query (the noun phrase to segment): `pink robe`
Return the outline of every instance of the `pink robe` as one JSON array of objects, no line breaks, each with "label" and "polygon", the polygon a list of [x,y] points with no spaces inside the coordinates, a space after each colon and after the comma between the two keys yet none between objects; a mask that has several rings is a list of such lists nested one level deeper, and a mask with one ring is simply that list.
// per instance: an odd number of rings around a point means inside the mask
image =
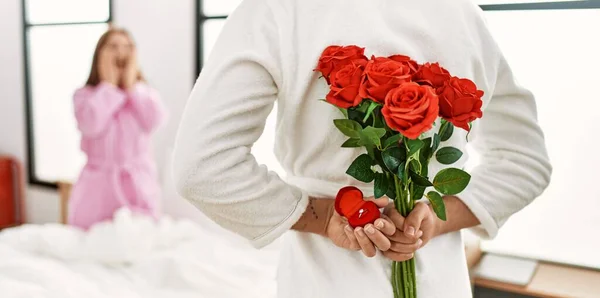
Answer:
[{"label": "pink robe", "polygon": [[133,211],[156,217],[160,193],[156,168],[151,152],[151,134],[164,118],[164,110],[156,92],[146,84],[138,83],[129,92],[105,83],[101,83],[96,87],[85,87],[76,91],[74,98],[75,114],[82,137],[81,142],[81,149],[86,153],[88,160],[73,188],[69,202],[68,223],[86,229],[96,223],[112,219],[114,212],[123,207],[127,207]]}]

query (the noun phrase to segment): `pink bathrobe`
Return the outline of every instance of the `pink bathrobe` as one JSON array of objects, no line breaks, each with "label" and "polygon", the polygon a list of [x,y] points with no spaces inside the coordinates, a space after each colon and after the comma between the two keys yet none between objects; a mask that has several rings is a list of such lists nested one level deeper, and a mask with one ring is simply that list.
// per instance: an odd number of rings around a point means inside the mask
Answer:
[{"label": "pink bathrobe", "polygon": [[88,159],[73,189],[69,203],[68,223],[86,229],[96,223],[111,219],[115,211],[122,207],[128,207],[133,211],[156,217],[160,192],[155,164],[151,152],[151,133],[161,122],[165,114],[156,92],[146,84],[138,83],[129,92],[105,83],[101,83],[96,87],[85,87],[76,91],[74,98],[75,114],[82,137],[81,148],[86,154]]}]

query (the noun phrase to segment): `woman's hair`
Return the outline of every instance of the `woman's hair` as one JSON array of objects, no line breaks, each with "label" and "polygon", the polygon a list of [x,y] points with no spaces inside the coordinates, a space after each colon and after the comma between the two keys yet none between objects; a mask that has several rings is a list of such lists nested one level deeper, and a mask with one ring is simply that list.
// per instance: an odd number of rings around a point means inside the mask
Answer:
[{"label": "woman's hair", "polygon": [[[120,28],[111,28],[102,35],[98,41],[94,52],[92,65],[89,76],[86,83],[86,86],[96,86],[101,82],[100,77],[98,63],[99,65],[99,58],[101,50],[105,47],[108,41],[113,34],[120,34],[125,36],[131,42],[132,46],[136,46],[131,35],[127,30]],[[145,81],[141,71],[138,70],[137,79],[139,81]]]}]

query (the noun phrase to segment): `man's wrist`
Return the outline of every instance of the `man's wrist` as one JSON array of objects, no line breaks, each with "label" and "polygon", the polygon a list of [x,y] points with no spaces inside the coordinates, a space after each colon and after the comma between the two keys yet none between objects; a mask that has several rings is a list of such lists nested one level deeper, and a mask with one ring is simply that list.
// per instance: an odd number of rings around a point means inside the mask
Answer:
[{"label": "man's wrist", "polygon": [[328,204],[326,204],[325,213],[325,221],[322,228],[322,232],[321,235],[327,237],[327,232],[331,218],[333,214],[334,210],[334,201],[332,200],[327,200],[324,202]]},{"label": "man's wrist", "polygon": [[333,212],[333,200],[325,199],[320,199],[310,198],[309,203],[304,213],[297,223],[292,228],[293,230],[326,236],[329,222]]},{"label": "man's wrist", "polygon": [[435,216],[435,235],[437,236],[452,232],[459,231],[466,228],[470,228],[479,225],[479,221],[467,206],[456,196],[446,196],[443,198],[446,209],[446,221],[444,221]]},{"label": "man's wrist", "polygon": [[445,226],[446,221],[441,220],[437,215],[433,209],[433,208],[430,203],[429,206],[432,215],[434,219],[434,237],[436,237],[444,234]]}]

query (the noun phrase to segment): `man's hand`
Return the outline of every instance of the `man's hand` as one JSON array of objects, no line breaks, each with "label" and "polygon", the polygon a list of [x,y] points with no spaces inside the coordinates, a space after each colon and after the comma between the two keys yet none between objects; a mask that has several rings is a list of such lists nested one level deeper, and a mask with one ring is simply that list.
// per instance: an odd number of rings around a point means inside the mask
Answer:
[{"label": "man's hand", "polygon": [[422,203],[417,203],[412,211],[406,219],[398,212],[393,204],[387,207],[384,212],[385,216],[391,220],[397,228],[397,231],[389,238],[392,244],[389,251],[383,253],[385,256],[395,261],[405,261],[411,259],[416,251],[428,243],[434,237],[438,235],[440,219],[438,219],[429,205]]},{"label": "man's hand", "polygon": [[[383,252],[389,250],[392,242],[388,239],[396,232],[396,227],[388,218],[380,218],[375,222],[379,225],[377,228],[372,224],[368,224],[363,228],[359,227],[355,229],[352,229],[345,218],[333,211],[326,231],[326,235],[336,246],[355,251],[361,250],[366,257],[374,257],[378,249]],[[365,198],[365,200],[373,201],[379,208],[383,208],[389,205],[389,198],[383,198],[378,199],[370,198]]]}]

